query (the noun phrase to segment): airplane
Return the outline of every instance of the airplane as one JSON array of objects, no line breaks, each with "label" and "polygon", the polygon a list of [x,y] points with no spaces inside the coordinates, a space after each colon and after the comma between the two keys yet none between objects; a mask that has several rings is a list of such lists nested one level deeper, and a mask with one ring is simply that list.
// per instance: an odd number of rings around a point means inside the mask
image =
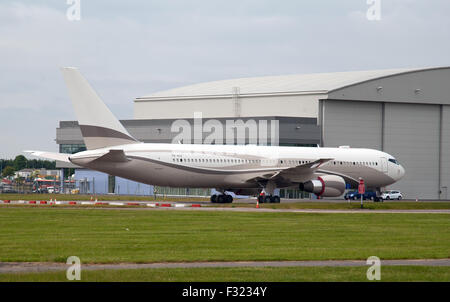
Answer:
[{"label": "airplane", "polygon": [[81,167],[151,185],[177,187],[215,188],[218,193],[211,196],[211,202],[228,203],[233,202],[232,192],[238,195],[258,196],[258,201],[280,203],[280,197],[273,194],[276,188],[295,188],[315,194],[318,198],[342,196],[346,188],[357,188],[360,179],[364,180],[366,187],[381,192],[381,188],[395,183],[405,175],[405,170],[393,156],[382,151],[344,146],[338,148],[241,145],[166,144],[160,143],[142,143],[130,135],[76,68],[64,67],[62,71],[87,150],[73,154],[54,153],[42,151],[25,151],[39,157],[71,163]]}]

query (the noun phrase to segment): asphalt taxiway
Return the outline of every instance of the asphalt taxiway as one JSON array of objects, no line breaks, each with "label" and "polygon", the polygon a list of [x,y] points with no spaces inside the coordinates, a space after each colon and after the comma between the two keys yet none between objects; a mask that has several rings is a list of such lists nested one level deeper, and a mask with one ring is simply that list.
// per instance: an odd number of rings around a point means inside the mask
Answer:
[{"label": "asphalt taxiway", "polygon": [[[367,266],[366,260],[325,260],[321,261],[238,261],[216,262],[184,262],[162,263],[129,263],[107,264],[82,264],[82,270],[107,270],[130,269],[147,269],[170,268],[221,268],[244,267],[354,267]],[[69,265],[62,263],[36,262],[0,262],[0,273],[25,273],[36,272],[57,271],[66,270]],[[414,259],[410,260],[381,260],[381,265],[392,266],[450,266],[450,259]]]}]

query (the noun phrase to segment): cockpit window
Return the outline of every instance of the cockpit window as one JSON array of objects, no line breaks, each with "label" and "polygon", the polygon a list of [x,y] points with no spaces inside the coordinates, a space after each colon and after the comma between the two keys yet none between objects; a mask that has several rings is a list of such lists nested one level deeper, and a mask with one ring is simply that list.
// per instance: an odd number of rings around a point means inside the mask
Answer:
[{"label": "cockpit window", "polygon": [[390,159],[389,160],[389,161],[395,164],[399,165],[399,163],[396,159],[392,158]]}]

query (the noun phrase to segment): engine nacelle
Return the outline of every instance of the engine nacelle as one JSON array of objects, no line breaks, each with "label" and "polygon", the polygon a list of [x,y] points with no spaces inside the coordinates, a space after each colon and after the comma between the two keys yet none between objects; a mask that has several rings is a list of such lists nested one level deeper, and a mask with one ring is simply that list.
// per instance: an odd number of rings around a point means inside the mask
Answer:
[{"label": "engine nacelle", "polygon": [[316,194],[316,195],[326,197],[337,197],[343,194],[345,190],[346,186],[345,180],[342,177],[334,175],[325,175],[319,177],[316,179],[308,181],[300,185],[300,190]]}]

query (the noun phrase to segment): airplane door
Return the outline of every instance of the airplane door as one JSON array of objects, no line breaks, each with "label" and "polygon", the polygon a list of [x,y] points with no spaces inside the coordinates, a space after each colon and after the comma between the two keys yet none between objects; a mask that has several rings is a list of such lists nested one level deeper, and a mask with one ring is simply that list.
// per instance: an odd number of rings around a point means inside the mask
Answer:
[{"label": "airplane door", "polygon": [[445,200],[447,200],[447,191],[448,187],[447,186],[443,186],[441,189],[441,194],[440,199]]},{"label": "airplane door", "polygon": [[388,173],[388,166],[387,159],[385,157],[381,157],[380,160],[381,167],[381,171],[385,173]]}]

